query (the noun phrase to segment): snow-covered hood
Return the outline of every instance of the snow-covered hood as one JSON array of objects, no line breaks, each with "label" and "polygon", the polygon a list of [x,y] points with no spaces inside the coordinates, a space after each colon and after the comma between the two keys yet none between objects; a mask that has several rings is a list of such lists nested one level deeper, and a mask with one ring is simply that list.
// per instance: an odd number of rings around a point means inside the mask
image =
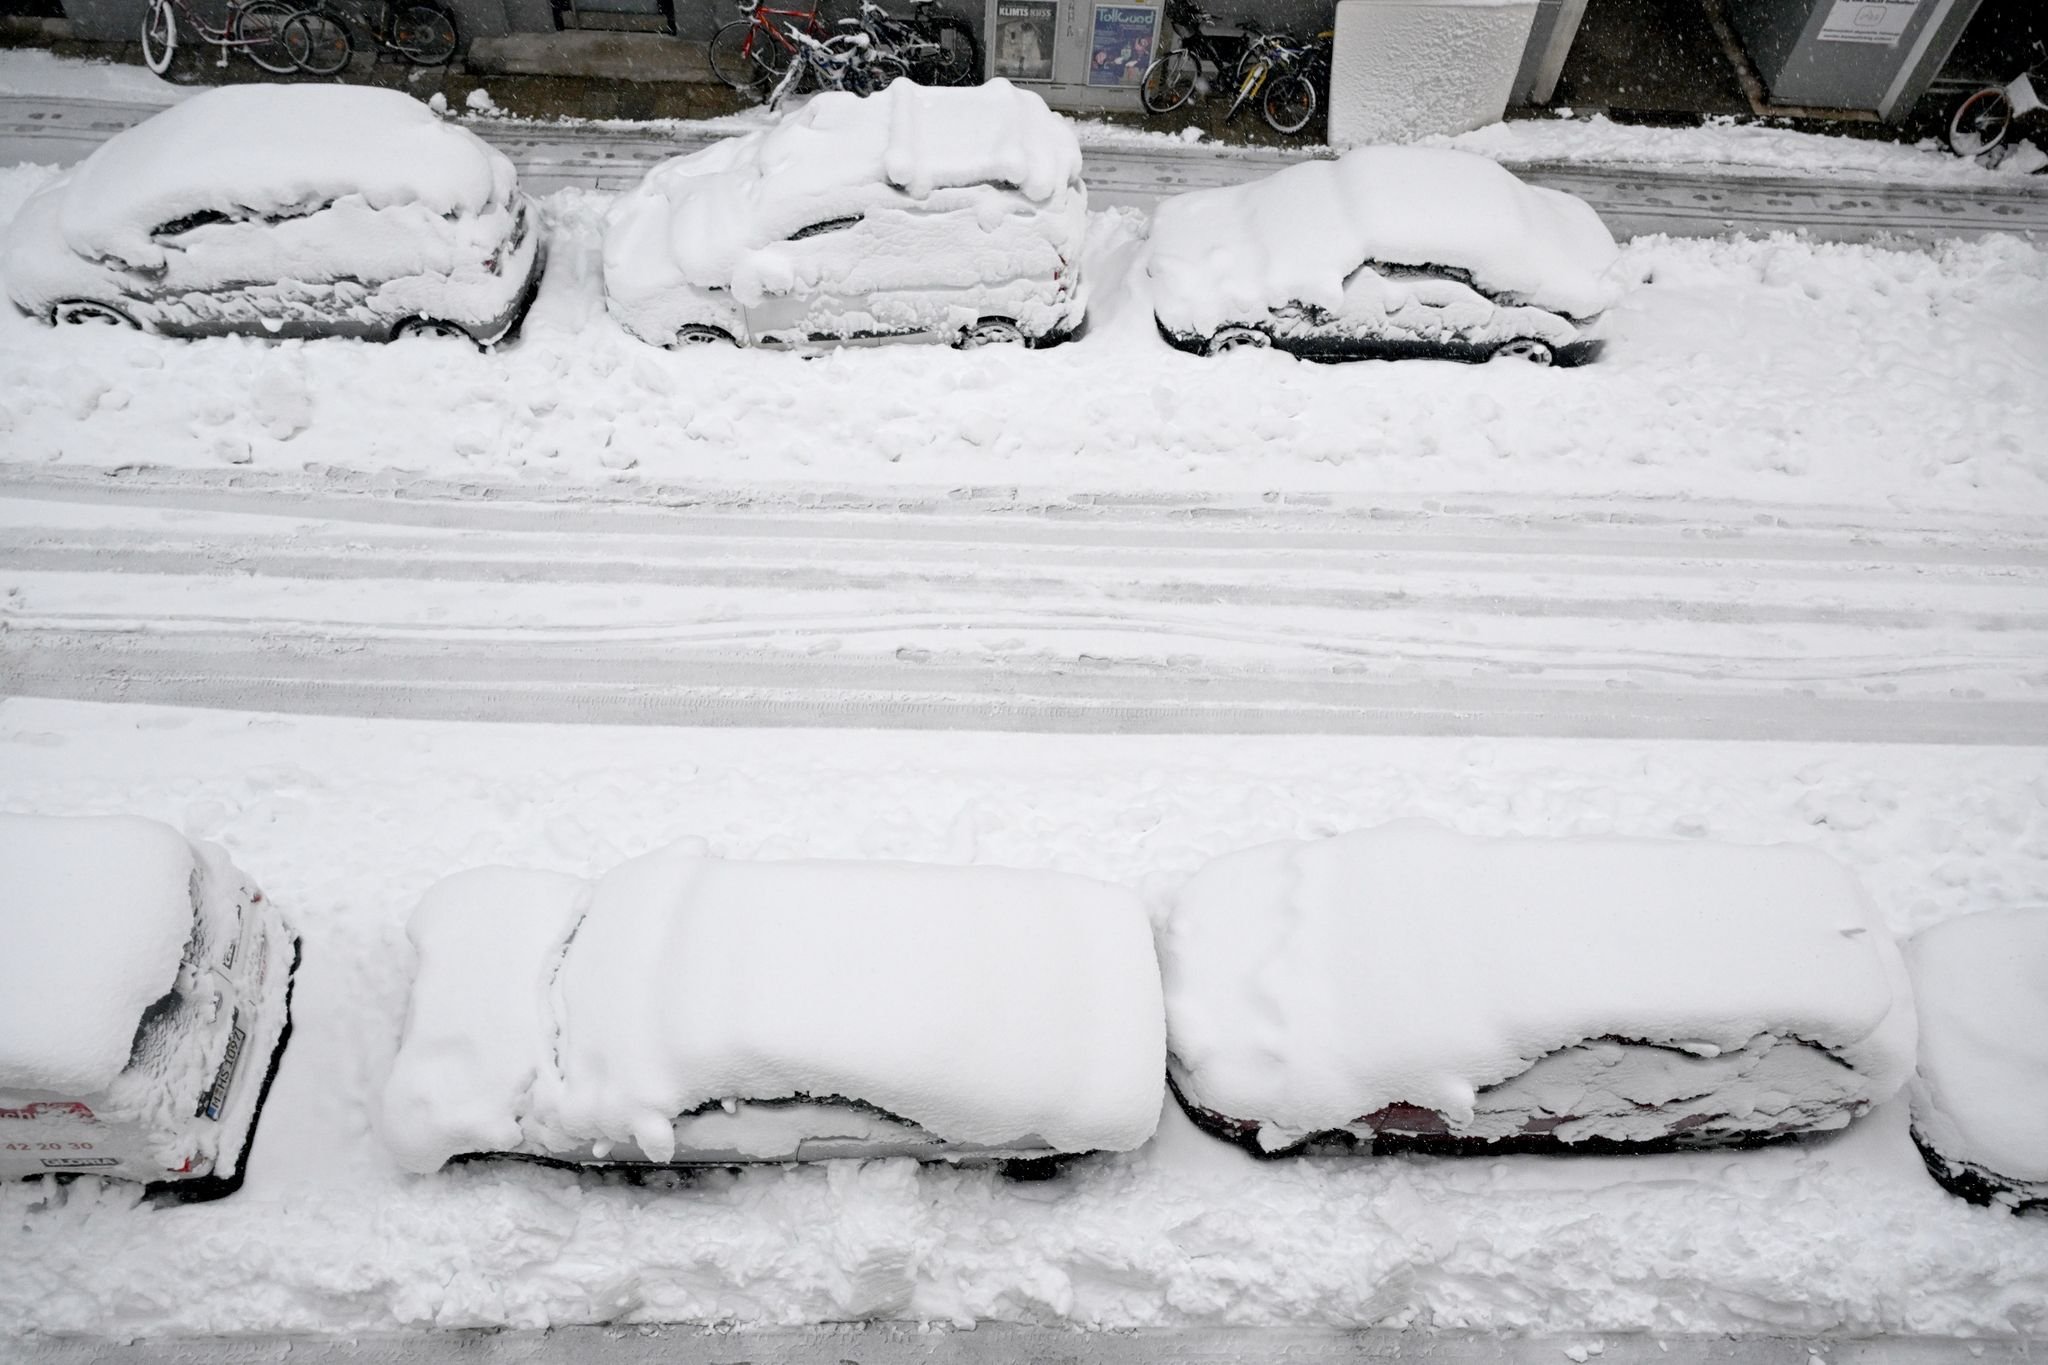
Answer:
[{"label": "snow-covered hood", "polygon": [[128,817],[65,818],[0,815],[0,960],[6,963],[6,984],[0,988],[0,1088],[88,1096],[104,1090],[127,1065],[142,1012],[171,989],[194,928],[195,853],[191,844],[173,828],[150,820]]},{"label": "snow-covered hood", "polygon": [[1065,1151],[1132,1149],[1152,1135],[1162,1094],[1165,1052],[1163,1009],[1149,923],[1133,893],[1081,877],[1042,871],[894,863],[727,861],[683,844],[630,861],[595,882],[495,867],[460,874],[432,888],[409,926],[419,959],[405,1035],[384,1096],[383,1133],[402,1163],[426,1171],[461,1151],[513,1149],[522,1140],[633,1145],[653,1161],[672,1159],[675,1118],[720,1100],[836,1096],[870,1103],[951,1142],[998,1146],[1034,1137]]},{"label": "snow-covered hood", "polygon": [[1591,207],[1570,194],[1525,184],[1491,160],[1455,150],[1413,147],[1364,147],[1337,158],[1299,163],[1258,181],[1178,195],[1158,207],[1152,224],[1149,266],[1157,315],[1171,327],[1204,332],[1294,303],[1336,310],[1343,299],[1345,279],[1367,262],[1456,268],[1488,294],[1585,320],[1607,309],[1619,293],[1608,272],[1619,254],[1611,235]]},{"label": "snow-covered hood", "polygon": [[511,204],[516,175],[509,159],[466,129],[439,120],[424,104],[400,92],[353,86],[255,84],[224,87],[199,94],[106,141],[49,193],[59,193],[59,227],[67,247],[90,260],[110,259],[140,270],[161,269],[165,254],[151,234],[163,225],[208,212],[236,216],[297,216],[347,196],[359,196],[372,210],[414,204],[438,215],[468,215]]},{"label": "snow-covered hood", "polygon": [[839,91],[820,94],[776,125],[657,165],[612,210],[604,254],[607,289],[633,297],[676,281],[700,288],[729,288],[748,253],[822,222],[931,199],[944,191],[979,191],[978,210],[996,213],[1048,203],[1080,181],[1082,156],[1072,128],[1037,96],[999,79],[973,88],[926,88],[903,79],[865,100]]},{"label": "snow-covered hood", "polygon": [[1182,889],[1161,942],[1172,1050],[1200,1105],[1305,1134],[1334,1128],[1398,1102],[1468,1119],[1477,1090],[1516,1076],[1541,1057],[1592,1038],[1630,1039],[1715,1055],[1767,1034],[1817,1044],[1862,1075],[1868,1103],[1889,1098],[1907,1079],[1915,1040],[1913,1007],[1898,949],[1853,876],[1824,854],[1808,849],[1620,839],[1477,839],[1422,822],[1402,822],[1327,840],[1273,843],[1211,861]]}]

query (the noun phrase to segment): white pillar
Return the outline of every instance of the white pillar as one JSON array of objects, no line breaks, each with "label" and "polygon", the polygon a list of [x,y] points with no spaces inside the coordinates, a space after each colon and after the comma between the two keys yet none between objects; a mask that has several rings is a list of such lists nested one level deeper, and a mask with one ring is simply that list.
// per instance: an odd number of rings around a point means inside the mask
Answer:
[{"label": "white pillar", "polygon": [[1499,120],[1506,107],[1537,9],[1536,0],[1338,0],[1330,86],[1329,135],[1333,146],[1407,141],[1431,134],[1464,132]]}]

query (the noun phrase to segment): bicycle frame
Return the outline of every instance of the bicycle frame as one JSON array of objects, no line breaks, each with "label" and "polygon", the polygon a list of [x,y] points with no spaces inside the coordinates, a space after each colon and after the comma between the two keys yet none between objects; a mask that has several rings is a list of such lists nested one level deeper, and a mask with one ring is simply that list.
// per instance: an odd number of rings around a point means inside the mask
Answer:
[{"label": "bicycle frame", "polygon": [[753,58],[757,42],[764,35],[777,44],[793,59],[798,55],[798,48],[795,42],[783,32],[778,20],[800,21],[800,28],[815,39],[822,39],[825,35],[818,18],[818,6],[814,3],[810,9],[786,9],[769,7],[756,0],[745,0],[741,7],[749,14],[752,26],[742,50],[743,57]]},{"label": "bicycle frame", "polygon": [[181,21],[190,25],[196,37],[210,45],[224,49],[252,47],[273,41],[270,35],[251,38],[234,37],[235,18],[246,6],[243,0],[230,0],[222,27],[215,29],[195,12],[188,0],[164,0],[177,13]]}]

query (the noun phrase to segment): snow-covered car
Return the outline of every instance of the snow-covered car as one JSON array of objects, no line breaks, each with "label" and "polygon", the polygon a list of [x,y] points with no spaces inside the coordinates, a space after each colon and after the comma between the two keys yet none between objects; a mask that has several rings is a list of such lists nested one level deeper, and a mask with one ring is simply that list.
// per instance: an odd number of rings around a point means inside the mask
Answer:
[{"label": "snow-covered car", "polygon": [[1920,1017],[1919,1063],[1910,1086],[1913,1137],[1931,1174],[1944,1188],[1971,1202],[2005,1207],[2017,1212],[2048,1212],[2048,909],[1975,913],[1924,930],[1905,947]]},{"label": "snow-covered car", "polygon": [[1172,1084],[1186,1111],[1204,1129],[1267,1156],[1316,1146],[1434,1151],[1609,1150],[1742,1144],[1839,1127],[1899,1091],[1912,1067],[1916,1025],[1900,952],[1852,875],[1821,852],[1793,847],[1751,848],[1662,840],[1474,838],[1418,821],[1323,840],[1273,843],[1212,860],[1184,886],[1162,936]]},{"label": "snow-covered car", "polygon": [[658,165],[611,210],[604,246],[604,283],[610,311],[630,333],[656,345],[728,342],[782,347],[906,340],[972,345],[1011,341],[1044,346],[1079,328],[1087,305],[1079,264],[1088,221],[1079,147],[1071,127],[1036,95],[998,79],[972,88],[926,88],[901,79],[866,100],[842,92],[823,93],[773,126]]},{"label": "snow-covered car", "polygon": [[461,335],[488,346],[517,328],[537,288],[544,258],[538,216],[504,155],[401,92],[366,87],[237,85],[200,93],[113,137],[24,203],[0,244],[0,271],[16,308],[56,324],[102,323],[185,337],[232,334],[272,337],[346,336],[382,340],[417,332]]},{"label": "snow-covered car", "polygon": [[1448,149],[1364,146],[1335,159],[1303,162],[1252,183],[1180,194],[1159,206],[1151,229],[1148,269],[1158,330],[1176,348],[1202,353],[1272,346],[1312,360],[1429,357],[1474,361],[1500,356],[1567,366],[1593,360],[1603,347],[1592,326],[1618,295],[1610,270],[1618,255],[1612,236],[1590,206],[1570,194],[1526,184],[1489,159]]},{"label": "snow-covered car", "polygon": [[241,1185],[262,1104],[290,1031],[289,1004],[299,945],[277,911],[215,845],[193,842],[159,822],[129,817],[66,818],[0,815],[0,867],[6,868],[6,895],[0,902],[0,934],[9,980],[0,994],[0,1177],[90,1174],[146,1181],[152,1190],[185,1199],[215,1198]]},{"label": "snow-covered car", "polygon": [[688,841],[624,863],[593,882],[558,873],[497,867],[460,872],[431,888],[409,922],[417,959],[408,1017],[382,1099],[380,1129],[400,1165],[424,1174],[457,1157],[498,1155],[577,1165],[682,1166],[902,1155],[926,1160],[1015,1163],[1036,1174],[1066,1155],[1137,1148],[1153,1134],[1164,1093],[1165,1040],[1158,971],[1145,909],[1132,892],[1058,872],[877,862],[723,860]]}]

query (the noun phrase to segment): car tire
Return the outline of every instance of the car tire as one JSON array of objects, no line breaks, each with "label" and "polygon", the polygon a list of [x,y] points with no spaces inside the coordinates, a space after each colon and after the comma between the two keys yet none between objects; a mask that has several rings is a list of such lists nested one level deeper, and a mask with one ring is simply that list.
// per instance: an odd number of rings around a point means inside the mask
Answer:
[{"label": "car tire", "polygon": [[1258,350],[1269,349],[1272,345],[1272,339],[1269,334],[1257,328],[1246,326],[1226,326],[1211,335],[1204,347],[1205,355],[1216,356],[1237,350]]},{"label": "car tire", "polygon": [[1494,348],[1489,358],[1496,360],[1505,359],[1522,361],[1534,365],[1547,367],[1553,365],[1556,359],[1555,351],[1549,344],[1535,338],[1517,338],[1502,343]]},{"label": "car tire", "polygon": [[140,330],[140,324],[130,315],[109,305],[89,300],[63,300],[54,305],[49,316],[50,323],[55,326],[100,325],[121,327],[132,330]]},{"label": "car tire", "polygon": [[1018,324],[1007,318],[990,317],[981,319],[971,326],[963,329],[954,343],[955,349],[973,349],[996,345],[1022,345],[1026,339]]},{"label": "car tire", "polygon": [[688,324],[679,328],[673,340],[669,345],[669,349],[682,349],[719,344],[737,346],[737,340],[729,331],[706,324]]}]

